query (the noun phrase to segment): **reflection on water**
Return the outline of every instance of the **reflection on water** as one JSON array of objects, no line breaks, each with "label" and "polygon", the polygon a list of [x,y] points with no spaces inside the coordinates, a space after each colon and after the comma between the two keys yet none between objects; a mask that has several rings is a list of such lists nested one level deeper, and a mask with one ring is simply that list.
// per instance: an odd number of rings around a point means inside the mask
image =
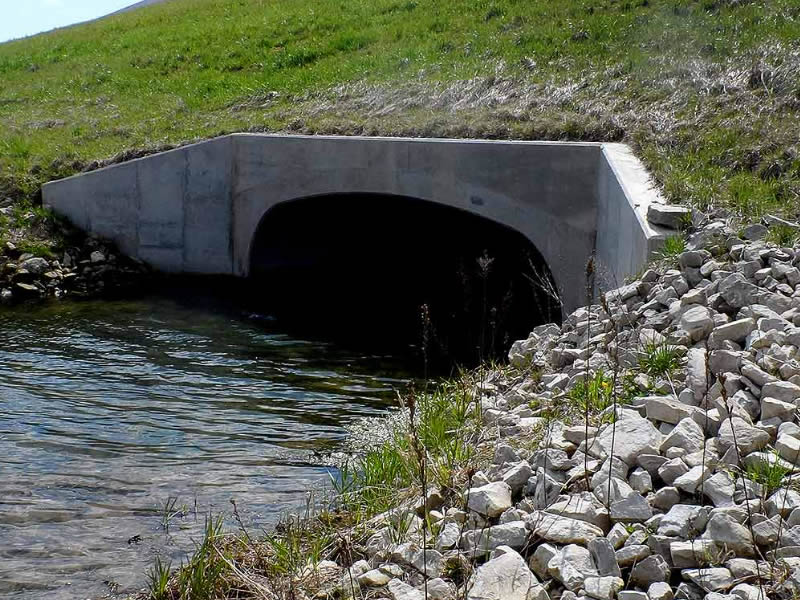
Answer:
[{"label": "reflection on water", "polygon": [[[342,437],[342,426],[356,417],[381,413],[406,379],[396,359],[361,354],[317,342],[298,340],[280,332],[270,320],[211,304],[199,309],[164,297],[137,301],[69,303],[0,312],[0,598],[83,598],[139,588],[156,552],[178,564],[199,536],[207,511],[230,511],[232,498],[252,527],[270,524],[283,512],[303,502],[304,491],[327,481],[327,470],[310,462],[310,451],[328,448]],[[172,496],[188,513],[173,520],[168,535],[162,530],[160,509]]]}]

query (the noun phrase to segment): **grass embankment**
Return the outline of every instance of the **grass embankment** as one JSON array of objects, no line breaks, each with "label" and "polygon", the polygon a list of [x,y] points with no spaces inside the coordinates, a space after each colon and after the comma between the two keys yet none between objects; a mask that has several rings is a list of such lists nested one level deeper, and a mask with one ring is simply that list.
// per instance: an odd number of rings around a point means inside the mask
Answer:
[{"label": "grass embankment", "polygon": [[[171,0],[166,3],[0,46],[0,196],[34,200],[43,181],[95,165],[94,161],[129,157],[166,146],[235,130],[539,139],[622,140],[632,143],[663,186],[668,198],[702,207],[723,206],[750,219],[768,211],[797,216],[800,191],[800,8],[794,0],[632,0],[529,0],[453,1],[419,0],[318,0],[266,1]],[[15,239],[39,234],[18,228]]]}]

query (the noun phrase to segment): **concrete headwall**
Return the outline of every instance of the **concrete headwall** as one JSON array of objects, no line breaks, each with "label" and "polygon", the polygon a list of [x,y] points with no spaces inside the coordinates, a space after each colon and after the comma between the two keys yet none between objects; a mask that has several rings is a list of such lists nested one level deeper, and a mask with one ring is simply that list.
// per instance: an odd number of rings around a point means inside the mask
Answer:
[{"label": "concrete headwall", "polygon": [[281,203],[317,195],[336,203],[338,193],[369,193],[411,197],[468,211],[521,232],[536,246],[552,270],[566,312],[585,302],[584,269],[592,254],[611,283],[639,271],[663,235],[644,219],[649,203],[658,199],[643,168],[627,147],[617,144],[564,143],[234,134],[45,184],[43,191],[44,203],[83,229],[114,240],[122,251],[163,271],[247,276],[250,266],[250,248],[258,226],[270,209]]}]

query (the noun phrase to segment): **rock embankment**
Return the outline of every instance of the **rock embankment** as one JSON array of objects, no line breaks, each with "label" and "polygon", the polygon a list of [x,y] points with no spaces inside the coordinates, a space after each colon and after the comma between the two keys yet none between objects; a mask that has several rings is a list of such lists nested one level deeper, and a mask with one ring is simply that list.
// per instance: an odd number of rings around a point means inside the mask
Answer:
[{"label": "rock embankment", "polygon": [[11,242],[6,242],[0,250],[0,304],[10,304],[34,299],[59,298],[69,295],[78,297],[96,295],[131,284],[148,271],[146,267],[119,254],[109,245],[91,237],[85,240],[81,246],[69,248],[57,259],[44,257],[22,252]]},{"label": "rock embankment", "polygon": [[[346,567],[329,561],[320,566],[338,574],[340,595],[408,600],[456,598],[468,600],[614,600],[726,600],[791,599],[800,596],[800,427],[797,420],[800,395],[800,248],[780,248],[758,239],[742,240],[722,222],[713,222],[694,235],[671,268],[647,271],[636,281],[605,294],[600,304],[575,311],[562,325],[543,325],[510,350],[512,369],[495,373],[482,387],[481,410],[493,458],[458,494],[433,492],[406,513],[399,509],[378,518],[375,532],[362,546],[364,559]],[[596,381],[591,410],[577,402]],[[742,232],[750,238],[763,238],[763,228],[751,228]]]}]

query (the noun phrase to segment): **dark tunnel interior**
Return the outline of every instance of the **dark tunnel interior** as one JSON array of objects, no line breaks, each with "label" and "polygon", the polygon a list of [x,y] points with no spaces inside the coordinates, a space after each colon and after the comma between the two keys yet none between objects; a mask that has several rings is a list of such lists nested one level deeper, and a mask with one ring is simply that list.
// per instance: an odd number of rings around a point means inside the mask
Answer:
[{"label": "dark tunnel interior", "polygon": [[431,365],[457,364],[472,366],[485,359],[504,356],[513,341],[525,337],[536,324],[560,320],[561,315],[550,270],[535,247],[522,234],[484,218],[457,209],[411,198],[372,194],[351,194],[305,198],[279,204],[264,215],[252,243],[250,281],[260,308],[295,330],[350,344],[365,344],[374,349],[414,352]]}]

